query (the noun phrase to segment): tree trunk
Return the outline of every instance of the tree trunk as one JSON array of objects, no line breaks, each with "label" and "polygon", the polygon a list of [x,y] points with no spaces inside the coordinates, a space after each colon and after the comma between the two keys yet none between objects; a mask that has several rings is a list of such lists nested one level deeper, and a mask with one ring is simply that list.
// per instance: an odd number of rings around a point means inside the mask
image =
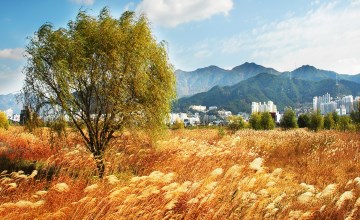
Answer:
[{"label": "tree trunk", "polygon": [[99,179],[100,178],[102,178],[104,174],[105,168],[104,160],[103,159],[103,155],[99,154],[100,155],[95,155],[94,153],[94,156],[98,170]]}]

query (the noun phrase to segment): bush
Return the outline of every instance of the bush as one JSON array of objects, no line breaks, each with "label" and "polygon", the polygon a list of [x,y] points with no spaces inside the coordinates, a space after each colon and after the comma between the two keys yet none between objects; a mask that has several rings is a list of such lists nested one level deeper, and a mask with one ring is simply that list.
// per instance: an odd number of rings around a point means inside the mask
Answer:
[{"label": "bush", "polygon": [[0,128],[3,128],[7,130],[9,128],[9,124],[7,116],[4,112],[0,112]]},{"label": "bush", "polygon": [[280,121],[280,127],[284,129],[286,129],[297,128],[298,126],[295,113],[291,108],[287,108],[285,111],[283,116]]},{"label": "bush", "polygon": [[175,130],[180,129],[184,129],[185,125],[184,127],[184,122],[181,120],[176,120],[172,126],[170,127]]},{"label": "bush", "polygon": [[252,113],[249,120],[249,124],[252,129],[256,130],[260,130],[262,129],[261,122],[261,114],[257,112],[253,113]]},{"label": "bush", "polygon": [[310,122],[310,118],[308,114],[302,114],[300,115],[299,116],[297,122],[298,123],[298,127],[300,128],[304,128],[308,127]]},{"label": "bush", "polygon": [[324,118],[324,128],[328,130],[335,128],[335,122],[333,117],[333,113],[328,113]]},{"label": "bush", "polygon": [[242,117],[240,116],[233,116],[229,118],[230,123],[229,123],[228,127],[231,132],[234,133],[238,130],[245,128],[245,123]]},{"label": "bush", "polygon": [[275,122],[270,113],[269,112],[265,112],[261,114],[261,128],[264,130],[271,130],[275,128]]},{"label": "bush", "polygon": [[339,120],[339,130],[343,131],[350,130],[351,126],[351,118],[348,116],[341,116]]},{"label": "bush", "polygon": [[324,126],[324,120],[323,116],[320,113],[320,111],[316,111],[318,112],[314,112],[310,115],[310,119],[308,127],[310,130],[317,131],[321,130]]}]

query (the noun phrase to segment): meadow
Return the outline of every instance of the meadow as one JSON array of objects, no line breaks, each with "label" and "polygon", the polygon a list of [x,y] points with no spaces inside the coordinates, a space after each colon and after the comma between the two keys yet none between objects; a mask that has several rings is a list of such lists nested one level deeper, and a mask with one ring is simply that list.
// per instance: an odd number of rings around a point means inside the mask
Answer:
[{"label": "meadow", "polygon": [[105,155],[106,167],[104,178],[98,179],[95,161],[76,134],[69,131],[67,136],[59,137],[44,129],[39,129],[32,133],[25,132],[22,127],[13,126],[6,130],[0,129],[0,219],[360,219],[360,133],[350,132],[326,131],[312,132],[302,129],[285,131],[279,130],[263,131],[245,130],[219,135],[218,129],[167,130],[160,139],[153,143],[142,134],[125,134],[112,142]]}]

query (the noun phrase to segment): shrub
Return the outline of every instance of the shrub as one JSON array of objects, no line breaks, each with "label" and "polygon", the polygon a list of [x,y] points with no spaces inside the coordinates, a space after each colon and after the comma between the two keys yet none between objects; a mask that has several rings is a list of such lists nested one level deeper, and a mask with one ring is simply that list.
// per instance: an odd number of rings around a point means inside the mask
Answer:
[{"label": "shrub", "polygon": [[333,117],[333,113],[328,113],[324,118],[324,128],[328,130],[333,129],[335,126],[335,122]]},{"label": "shrub", "polygon": [[181,120],[176,120],[172,126],[171,128],[175,130],[179,129],[183,129],[185,126],[184,127],[184,122]]},{"label": "shrub", "polygon": [[231,130],[232,133],[234,133],[238,130],[245,128],[245,123],[242,117],[240,116],[232,116],[234,117],[230,117],[229,120],[230,122],[228,126],[229,130]]},{"label": "shrub", "polygon": [[343,131],[350,130],[351,126],[351,118],[348,116],[341,116],[339,122],[339,130]]},{"label": "shrub", "polygon": [[259,130],[262,128],[261,123],[261,114],[257,112],[253,113],[252,113],[249,120],[249,124],[252,129]]},{"label": "shrub", "polygon": [[0,128],[3,128],[7,130],[9,127],[9,123],[7,117],[7,116],[4,112],[0,112]]},{"label": "shrub", "polygon": [[300,128],[304,128],[308,127],[310,122],[310,118],[308,114],[303,114],[299,115],[297,122],[299,127]]},{"label": "shrub", "polygon": [[264,130],[271,130],[275,128],[275,122],[270,113],[269,112],[265,112],[261,114],[261,128]]},{"label": "shrub", "polygon": [[310,115],[310,119],[308,127],[310,130],[317,131],[321,130],[324,126],[324,121],[323,117],[320,113],[320,111],[316,111],[318,112],[314,112]]},{"label": "shrub", "polygon": [[297,128],[298,126],[296,119],[296,117],[295,113],[291,108],[287,108],[285,111],[283,116],[280,121],[280,126],[281,128],[286,129]]}]

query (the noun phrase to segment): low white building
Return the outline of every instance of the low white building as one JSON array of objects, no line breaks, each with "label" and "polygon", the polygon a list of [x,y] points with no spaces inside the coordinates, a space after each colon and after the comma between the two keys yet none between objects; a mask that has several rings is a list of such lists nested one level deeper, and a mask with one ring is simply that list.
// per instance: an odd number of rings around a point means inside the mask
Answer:
[{"label": "low white building", "polygon": [[20,122],[20,115],[18,114],[14,114],[12,118],[12,121],[16,122]]},{"label": "low white building", "polygon": [[217,106],[209,106],[209,111],[213,110],[217,110]]},{"label": "low white building", "polygon": [[8,119],[12,120],[13,115],[13,111],[10,107],[10,109],[8,109],[4,111]]},{"label": "low white building", "polygon": [[206,111],[206,106],[196,105],[191,105],[189,108],[197,111],[204,112]]},{"label": "low white building", "polygon": [[181,121],[185,123],[183,124],[189,125],[187,124],[194,125],[200,124],[200,119],[198,114],[193,115],[195,116],[190,116],[190,117],[185,113],[170,113],[170,124],[173,124],[177,121]]},{"label": "low white building", "polygon": [[232,112],[230,111],[220,110],[219,112],[218,110],[219,117],[224,118],[228,118],[226,117],[232,116]]}]

